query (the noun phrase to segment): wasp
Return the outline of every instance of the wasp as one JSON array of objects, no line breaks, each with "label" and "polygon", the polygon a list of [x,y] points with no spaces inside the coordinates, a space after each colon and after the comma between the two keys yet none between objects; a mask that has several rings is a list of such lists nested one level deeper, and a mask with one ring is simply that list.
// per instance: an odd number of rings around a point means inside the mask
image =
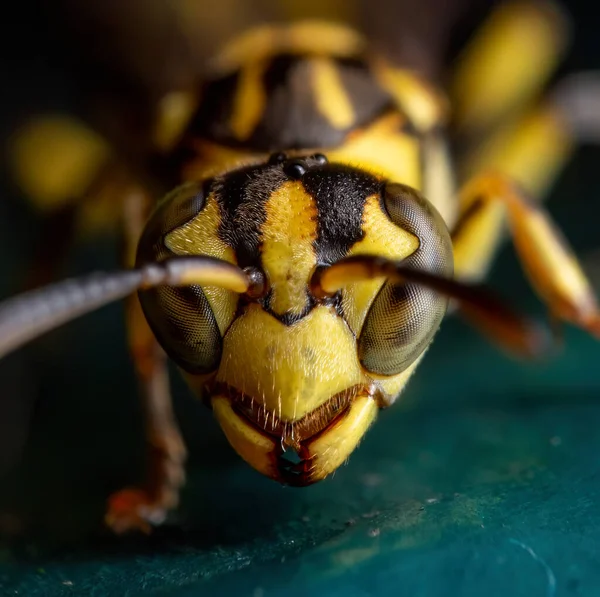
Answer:
[{"label": "wasp", "polygon": [[[151,469],[146,487],[124,489],[109,497],[105,521],[115,532],[148,531],[176,507],[185,476],[186,452],[172,409],[166,359],[176,364],[192,390],[212,411],[233,449],[258,472],[287,485],[306,486],[328,477],[347,460],[382,410],[397,401],[425,354],[447,313],[459,312],[494,343],[521,356],[537,355],[546,344],[537,327],[508,308],[481,284],[504,237],[511,239],[530,281],[552,316],[600,336],[600,321],[596,299],[574,253],[540,202],[586,128],[570,108],[594,87],[579,79],[559,84],[555,91],[536,99],[558,61],[561,18],[554,7],[520,2],[503,5],[469,47],[458,65],[454,88],[448,95],[431,82],[375,53],[361,35],[339,24],[311,21],[257,28],[231,41],[215,58],[198,94],[168,96],[156,124],[156,154],[152,172],[169,191],[156,203],[156,188],[129,177],[110,198],[122,208],[127,267],[42,286],[0,303],[0,354],[4,355],[57,326],[116,300],[126,299],[129,342],[144,408]],[[470,149],[457,173],[447,140],[450,114]],[[103,162],[105,154],[86,137],[81,153]]]}]

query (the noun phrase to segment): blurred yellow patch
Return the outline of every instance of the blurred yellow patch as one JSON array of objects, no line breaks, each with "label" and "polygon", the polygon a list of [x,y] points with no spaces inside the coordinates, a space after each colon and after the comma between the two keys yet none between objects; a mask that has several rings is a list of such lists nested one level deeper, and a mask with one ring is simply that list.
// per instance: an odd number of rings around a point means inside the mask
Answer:
[{"label": "blurred yellow patch", "polygon": [[97,173],[109,156],[110,148],[102,138],[82,123],[71,117],[59,115],[35,117],[13,135],[9,148],[9,159],[15,182],[39,210],[52,211],[80,198],[86,191]]}]

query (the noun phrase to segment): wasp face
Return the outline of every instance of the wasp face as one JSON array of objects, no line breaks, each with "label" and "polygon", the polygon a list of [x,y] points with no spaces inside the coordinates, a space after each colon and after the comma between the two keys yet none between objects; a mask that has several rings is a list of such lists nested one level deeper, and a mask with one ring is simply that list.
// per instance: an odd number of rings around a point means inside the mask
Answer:
[{"label": "wasp face", "polygon": [[142,292],[139,297],[150,325],[164,349],[183,370],[191,386],[208,399],[230,443],[247,462],[266,475],[288,484],[306,485],[326,477],[347,459],[375,418],[379,408],[390,404],[402,389],[437,330],[447,306],[447,299],[423,287],[378,279],[349,283],[335,295],[323,296],[313,291],[310,283],[316,271],[354,255],[373,255],[395,260],[439,275],[452,276],[453,264],[451,242],[445,224],[433,207],[413,189],[384,181],[358,169],[330,163],[322,156],[291,160],[275,155],[268,163],[242,168],[201,184],[188,185],[172,193],[159,206],[139,243],[138,262],[160,260],[172,255],[209,255],[241,266],[257,280],[256,292],[241,297],[227,290],[212,287],[162,288]]}]

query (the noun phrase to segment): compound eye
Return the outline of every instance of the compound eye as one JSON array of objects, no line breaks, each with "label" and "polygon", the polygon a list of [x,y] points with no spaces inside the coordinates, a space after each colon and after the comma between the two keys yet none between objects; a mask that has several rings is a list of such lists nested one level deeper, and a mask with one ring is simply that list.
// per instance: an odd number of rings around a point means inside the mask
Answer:
[{"label": "compound eye", "polygon": [[[364,368],[373,373],[383,375],[397,375],[409,367],[427,347],[437,330],[446,312],[448,300],[445,296],[419,285],[385,282],[369,310],[358,341],[359,358]],[[440,214],[431,203],[412,188],[401,184],[389,183],[384,190],[384,204],[390,219],[397,226],[415,235],[419,241],[419,248],[402,262],[405,266],[452,278],[454,268],[452,244],[447,227]]]},{"label": "compound eye", "polygon": [[[203,374],[213,371],[218,367],[222,349],[222,338],[215,317],[208,301],[201,287],[197,285],[186,287],[173,287],[165,286],[140,292],[139,297],[142,308],[150,326],[161,346],[172,360],[185,371],[194,374]],[[177,228],[185,224],[200,214],[206,206],[206,194],[202,184],[190,183],[178,188],[163,199],[151,217],[143,233],[138,247],[137,264],[142,265],[149,262],[161,261],[174,254],[165,246],[165,236]]]},{"label": "compound eye", "polygon": [[205,186],[197,182],[193,182],[180,186],[165,196],[159,203],[145,227],[139,242],[137,256],[137,266],[165,257],[160,253],[168,251],[164,245],[164,238],[168,233],[190,221],[202,211],[206,202]]}]

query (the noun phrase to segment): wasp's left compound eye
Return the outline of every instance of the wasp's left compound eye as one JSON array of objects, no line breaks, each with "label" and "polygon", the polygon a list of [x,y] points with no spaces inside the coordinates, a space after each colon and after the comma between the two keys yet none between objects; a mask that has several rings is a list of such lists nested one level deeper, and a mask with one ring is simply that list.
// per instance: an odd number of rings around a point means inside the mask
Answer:
[{"label": "wasp's left compound eye", "polygon": [[[415,361],[431,341],[447,309],[448,298],[423,286],[411,283],[386,282],[375,299],[368,313],[359,338],[358,348],[361,362],[368,371],[382,375],[396,375],[403,371]],[[453,276],[453,257],[452,242],[444,221],[435,208],[415,190],[408,186],[397,184],[387,184],[384,191],[384,204],[390,218],[397,226],[415,235],[419,240],[419,247],[414,253],[403,261],[403,265],[447,277]]]},{"label": "wasp's left compound eye", "polygon": [[[184,287],[165,286],[140,292],[139,299],[149,324],[162,347],[172,360],[189,373],[201,374],[215,370],[219,363],[222,349],[222,339],[214,313],[202,288],[196,284]],[[192,183],[182,186],[164,199],[150,219],[140,241],[138,249],[138,265],[162,260],[173,255],[164,242],[166,235],[197,217],[206,208],[206,195],[201,184]]]}]

